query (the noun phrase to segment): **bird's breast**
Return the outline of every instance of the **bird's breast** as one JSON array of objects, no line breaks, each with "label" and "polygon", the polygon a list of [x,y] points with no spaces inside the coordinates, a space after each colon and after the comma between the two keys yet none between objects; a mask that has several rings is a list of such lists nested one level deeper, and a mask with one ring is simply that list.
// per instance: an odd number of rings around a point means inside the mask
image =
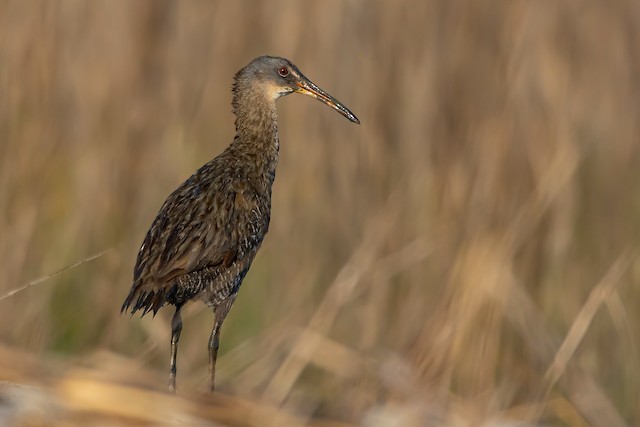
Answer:
[{"label": "bird's breast", "polygon": [[268,229],[270,219],[271,203],[271,194],[272,180],[257,179],[259,180],[249,180],[243,188],[235,193],[234,207],[239,235],[243,236],[248,249],[256,245],[260,244]]}]

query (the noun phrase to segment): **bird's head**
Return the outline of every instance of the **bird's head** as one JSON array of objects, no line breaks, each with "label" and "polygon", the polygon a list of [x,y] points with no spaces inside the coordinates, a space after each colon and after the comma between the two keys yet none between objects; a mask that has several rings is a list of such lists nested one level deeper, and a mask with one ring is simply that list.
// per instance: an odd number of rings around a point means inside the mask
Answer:
[{"label": "bird's head", "polygon": [[262,56],[255,59],[239,72],[236,77],[236,88],[249,86],[262,92],[268,98],[274,100],[280,97],[295,92],[310,96],[322,102],[336,110],[352,122],[359,124],[359,119],[345,106],[332,96],[317,86],[301,73],[299,69],[291,62],[284,58],[268,56]]}]

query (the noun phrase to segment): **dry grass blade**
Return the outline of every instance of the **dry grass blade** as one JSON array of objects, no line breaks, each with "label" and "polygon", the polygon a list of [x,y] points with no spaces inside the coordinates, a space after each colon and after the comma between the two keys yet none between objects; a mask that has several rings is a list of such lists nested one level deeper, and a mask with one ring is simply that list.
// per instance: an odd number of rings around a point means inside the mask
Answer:
[{"label": "dry grass blade", "polygon": [[[528,414],[523,418],[535,423],[542,417],[553,387],[563,375],[567,376],[567,381],[559,383],[575,408],[594,427],[624,427],[626,424],[613,403],[594,381],[589,373],[571,364],[571,358],[584,335],[584,323],[580,323],[569,331],[563,342],[564,347],[560,346],[560,340],[545,324],[541,313],[532,300],[521,287],[513,284],[505,303],[509,307],[517,307],[517,310],[506,310],[507,316],[523,338],[536,363],[549,365],[545,382],[536,402],[544,402],[538,405],[528,405]],[[622,254],[594,289],[577,318],[588,323],[604,300],[602,298],[610,295],[632,258],[631,252]],[[566,340],[571,335],[572,339]]]},{"label": "dry grass blade", "polygon": [[601,305],[612,295],[615,287],[631,264],[633,260],[632,253],[628,251],[621,255],[604,277],[594,288],[573,323],[562,344],[558,350],[552,363],[547,370],[545,374],[544,379],[546,386],[545,396],[548,396],[559,379],[566,370],[571,359],[585,335],[593,319]]},{"label": "dry grass blade", "polygon": [[113,250],[113,248],[110,248],[89,256],[75,263],[65,267],[59,270],[34,280],[20,287],[14,289],[8,292],[0,297],[0,302],[13,296],[23,291],[40,284],[61,274],[71,270],[83,264],[90,262],[99,258],[103,256]]},{"label": "dry grass blade", "polygon": [[[637,361],[640,360],[640,355],[638,352],[638,341],[635,334],[633,325],[631,323],[628,312],[622,299],[619,292],[615,288],[611,295],[606,301],[607,307],[618,334],[621,338],[621,345],[624,350],[626,364],[629,368],[631,378],[638,378],[640,367]],[[635,396],[640,395],[640,379],[631,383],[631,394]]]},{"label": "dry grass blade", "polygon": [[[599,308],[614,293],[615,287],[634,260],[636,256],[628,249],[616,260],[602,280],[594,287],[559,348],[544,376],[544,390],[541,394],[541,401],[548,401],[553,389],[564,374],[568,372],[571,360],[588,329]],[[626,423],[598,386],[594,382],[589,375],[577,369],[573,369],[567,383],[568,393],[573,403],[593,425],[602,427],[611,426],[625,427]],[[538,407],[529,414],[528,419],[533,420],[539,420],[542,416],[542,407]]]}]

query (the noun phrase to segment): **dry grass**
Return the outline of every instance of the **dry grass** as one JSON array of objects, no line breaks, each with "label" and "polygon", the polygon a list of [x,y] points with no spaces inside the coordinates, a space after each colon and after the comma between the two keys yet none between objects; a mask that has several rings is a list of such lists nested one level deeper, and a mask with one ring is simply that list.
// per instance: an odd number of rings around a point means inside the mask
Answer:
[{"label": "dry grass", "polygon": [[[640,11],[635,0],[506,2],[481,0],[272,2],[160,1],[3,0],[0,4],[0,275],[0,377],[6,402],[41,400],[14,413],[15,425],[44,425],[33,408],[53,408],[47,422],[69,425],[145,425],[179,423],[234,425],[323,425],[407,426],[552,425],[608,427],[639,425],[640,264],[637,247],[640,236]],[[136,250],[166,194],[231,141],[230,85],[234,71],[264,52],[291,58],[309,77],[354,110],[363,123],[355,127],[326,107],[295,95],[279,102],[281,157],[274,193],[272,227],[223,330],[219,380],[222,395],[211,402],[200,396],[206,378],[206,343],[212,315],[195,303],[186,312],[179,364],[179,397],[164,396],[171,313],[161,311],[155,320],[120,317],[119,307],[129,287]],[[106,250],[104,255],[52,276],[57,271]]]}]

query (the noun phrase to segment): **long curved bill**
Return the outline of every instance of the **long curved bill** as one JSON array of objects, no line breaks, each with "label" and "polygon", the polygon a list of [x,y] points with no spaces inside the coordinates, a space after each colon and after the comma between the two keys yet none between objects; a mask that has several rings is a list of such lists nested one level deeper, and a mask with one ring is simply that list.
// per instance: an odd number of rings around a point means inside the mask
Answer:
[{"label": "long curved bill", "polygon": [[298,87],[295,92],[310,96],[320,101],[333,108],[352,122],[360,125],[359,119],[345,106],[332,96],[307,79],[295,83]]}]

